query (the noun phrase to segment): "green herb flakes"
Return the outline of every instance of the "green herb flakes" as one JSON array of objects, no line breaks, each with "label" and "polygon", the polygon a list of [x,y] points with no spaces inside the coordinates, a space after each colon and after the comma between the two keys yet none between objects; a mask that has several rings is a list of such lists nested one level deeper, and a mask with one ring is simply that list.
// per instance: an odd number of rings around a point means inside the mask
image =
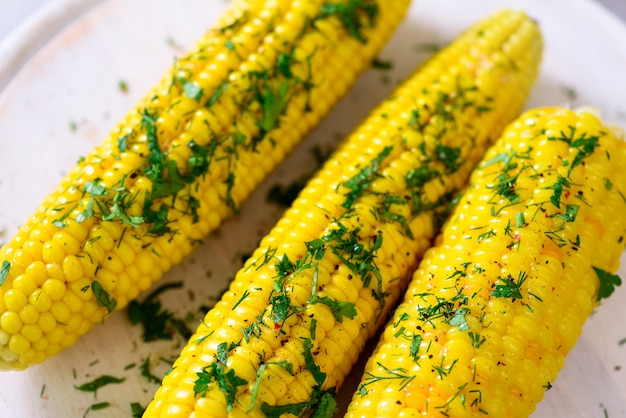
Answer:
[{"label": "green herb flakes", "polygon": [[103,287],[101,283],[93,279],[91,287],[97,302],[98,306],[105,307],[109,313],[113,312],[117,306],[117,302],[115,298],[111,296]]},{"label": "green herb flakes", "polygon": [[2,286],[8,275],[11,267],[11,263],[9,261],[5,260],[4,260],[0,268],[0,286]]},{"label": "green herb flakes", "polygon": [[110,384],[118,384],[124,382],[126,378],[118,378],[113,376],[107,375],[103,375],[93,380],[79,386],[75,386],[76,390],[87,392],[93,392],[95,397],[98,390],[103,387]]},{"label": "green herb flakes", "polygon": [[607,298],[612,295],[616,287],[622,285],[622,279],[617,275],[606,271],[600,268],[594,266],[592,267],[596,274],[599,280],[600,285],[597,297],[597,301]]},{"label": "green herb flakes", "polygon": [[87,416],[89,412],[94,411],[105,409],[111,406],[112,405],[108,402],[102,402],[98,403],[94,403],[88,407],[83,415],[83,418]]}]

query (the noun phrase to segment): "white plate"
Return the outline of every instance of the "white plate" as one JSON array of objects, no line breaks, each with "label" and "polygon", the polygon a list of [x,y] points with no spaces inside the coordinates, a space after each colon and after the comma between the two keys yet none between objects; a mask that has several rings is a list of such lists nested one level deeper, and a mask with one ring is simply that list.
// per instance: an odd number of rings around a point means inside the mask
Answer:
[{"label": "white plate", "polygon": [[[7,240],[80,156],[96,145],[114,124],[170,65],[175,55],[184,51],[227,5],[225,1],[178,0],[66,0],[53,3],[35,22],[0,46],[0,215],[0,227],[6,231],[0,241]],[[268,188],[287,177],[309,172],[316,166],[310,152],[315,143],[329,147],[350,131],[389,90],[428,56],[419,45],[450,42],[464,27],[505,5],[523,8],[536,18],[544,32],[546,46],[541,75],[527,106],[588,104],[599,109],[605,118],[626,125],[626,30],[618,20],[588,0],[525,0],[416,0],[407,18],[380,57],[394,63],[392,71],[369,70],[330,116],[245,204],[240,218],[229,221],[180,266],[169,273],[161,283],[184,281],[184,288],[163,293],[162,302],[179,317],[191,312],[198,318],[200,305],[210,305],[240,265],[241,255],[250,251],[281,214],[281,208],[264,203]],[[124,311],[116,313],[70,348],[41,365],[22,372],[0,373],[0,417],[81,417],[92,403],[109,402],[110,408],[87,413],[91,417],[129,417],[131,401],[145,406],[158,386],[142,377],[139,366],[150,356],[153,373],[159,375],[170,367],[166,360],[174,358],[184,341],[143,343],[140,328],[131,326]],[[626,347],[618,344],[626,335],[626,304],[620,303],[626,296],[626,285],[600,306],[585,326],[584,334],[568,358],[565,367],[533,417],[626,417]],[[78,391],[74,387],[105,373],[126,379],[122,384],[105,386],[94,395]],[[117,88],[122,79],[130,87],[126,93]]]}]

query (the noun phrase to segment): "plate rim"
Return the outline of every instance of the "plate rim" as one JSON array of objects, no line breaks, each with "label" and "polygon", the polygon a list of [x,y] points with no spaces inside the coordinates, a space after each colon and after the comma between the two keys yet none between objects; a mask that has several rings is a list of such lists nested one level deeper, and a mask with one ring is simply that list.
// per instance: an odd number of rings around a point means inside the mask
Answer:
[{"label": "plate rim", "polygon": [[10,87],[13,81],[30,60],[63,30],[80,17],[106,0],[53,0],[45,3],[9,32],[5,38],[0,41],[0,91],[0,99]]}]

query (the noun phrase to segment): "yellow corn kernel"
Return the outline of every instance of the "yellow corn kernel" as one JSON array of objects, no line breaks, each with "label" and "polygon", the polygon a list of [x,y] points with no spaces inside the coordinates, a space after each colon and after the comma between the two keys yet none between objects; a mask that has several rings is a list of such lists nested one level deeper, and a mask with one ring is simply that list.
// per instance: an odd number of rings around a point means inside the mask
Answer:
[{"label": "yellow corn kernel", "polygon": [[62,262],[62,266],[63,272],[65,279],[69,282],[73,282],[83,277],[84,273],[79,259],[74,255],[67,255]]},{"label": "yellow corn kernel", "polygon": [[[493,137],[497,137],[522,106],[536,73],[541,53],[541,38],[535,23],[521,12],[504,12],[465,34],[458,42],[469,46],[486,31],[503,40],[474,53],[453,43],[402,85],[343,143],[272,229],[235,277],[228,290],[209,312],[174,364],[177,374],[167,375],[146,410],[145,417],[173,417],[168,411],[191,407],[195,411],[210,398],[216,415],[259,417],[284,413],[303,417],[315,410],[315,415],[330,416],[333,412],[333,396],[359,355],[367,339],[374,334],[410,279],[410,274],[430,242],[453,197],[466,182],[472,168]],[[188,390],[191,382],[194,392],[193,403],[178,403],[170,394],[181,388]],[[479,65],[489,69],[495,80],[484,90],[475,71]],[[408,409],[387,400],[379,409],[393,414],[408,413]],[[522,43],[517,56],[507,56],[503,45]],[[450,343],[451,352],[464,353],[471,348],[466,344]],[[409,147],[403,137],[411,131],[418,136]],[[432,348],[446,347],[443,332]],[[381,13],[391,13],[390,1],[381,8]],[[505,67],[500,63],[502,53],[511,61]],[[451,64],[463,59],[467,70]],[[336,23],[329,23],[323,30],[336,30]]]},{"label": "yellow corn kernel", "polygon": [[[587,113],[557,108],[540,108],[527,111],[511,124],[473,172],[468,187],[446,223],[436,245],[426,253],[405,295],[366,366],[359,388],[348,409],[347,417],[367,416],[392,417],[396,413],[383,407],[391,404],[420,416],[436,413],[451,416],[477,417],[490,416],[525,417],[530,416],[563,365],[565,357],[580,335],[585,321],[601,299],[610,296],[618,279],[614,276],[623,248],[626,177],[626,144],[598,119]],[[487,258],[474,256],[479,253],[488,254]]]},{"label": "yellow corn kernel", "polygon": [[30,347],[30,343],[23,335],[19,334],[14,334],[9,338],[8,348],[13,352],[19,355],[26,352]]},{"label": "yellow corn kernel", "polygon": [[52,301],[56,301],[61,299],[66,291],[66,287],[65,283],[60,280],[52,279],[48,279],[42,284],[42,289],[45,293]]},{"label": "yellow corn kernel", "polygon": [[17,312],[25,306],[27,302],[27,297],[20,291],[16,289],[11,289],[4,294],[4,305],[8,311]]},{"label": "yellow corn kernel", "polygon": [[51,304],[50,312],[55,319],[60,323],[65,324],[69,321],[71,316],[71,312],[65,303],[60,301],[56,301]]},{"label": "yellow corn kernel", "polygon": [[40,315],[37,323],[45,334],[49,334],[52,331],[57,327],[57,322],[53,315],[49,312],[45,312]]},{"label": "yellow corn kernel", "polygon": [[41,330],[38,326],[30,324],[31,325],[25,325],[22,327],[21,334],[30,342],[35,342],[41,339],[41,338],[43,334]]},{"label": "yellow corn kernel", "polygon": [[[369,0],[354,7],[352,0],[343,0],[331,9],[325,1],[263,0],[238,0],[189,52],[178,59],[166,74],[84,159],[71,170],[0,252],[0,264],[9,270],[0,291],[0,314],[21,304],[23,298],[9,296],[17,288],[28,297],[40,286],[50,301],[37,302],[36,310],[55,309],[54,316],[65,318],[67,310],[88,320],[92,327],[154,284],[167,271],[182,261],[209,232],[217,227],[226,217],[239,213],[239,206],[270,171],[276,167],[344,94],[378,54],[407,9],[409,0],[388,6],[377,0]],[[0,347],[4,358],[15,362],[0,361],[0,368],[24,369],[23,359],[43,358],[39,355],[12,356],[5,345]],[[80,304],[74,296],[65,296],[70,283],[85,283],[78,298],[98,303],[99,309],[92,313],[93,304]],[[35,286],[16,278],[29,269],[37,270]],[[58,352],[59,337],[45,352]],[[68,335],[63,341],[64,347],[77,336]],[[54,302],[65,301],[64,309]]]},{"label": "yellow corn kernel", "polygon": [[9,311],[5,311],[0,317],[0,325],[4,331],[10,335],[15,334],[20,330],[22,326],[22,322],[19,316],[16,312]]},{"label": "yellow corn kernel", "polygon": [[21,309],[19,313],[20,318],[24,324],[32,324],[36,323],[39,317],[39,313],[37,309],[32,305],[28,304]]},{"label": "yellow corn kernel", "polygon": [[14,279],[13,284],[14,290],[18,291],[24,295],[28,295],[37,289],[37,285],[33,279],[27,274],[23,274]]},{"label": "yellow corn kernel", "polygon": [[38,289],[29,296],[29,304],[35,308],[39,312],[47,312],[50,308],[52,301],[50,297],[46,292],[41,289]]},{"label": "yellow corn kernel", "polygon": [[[42,253],[43,257],[43,261],[48,264],[55,264],[61,262],[65,256],[65,252],[63,251],[63,247],[54,241],[48,241],[43,245],[43,249]],[[19,263],[24,265],[24,262]]]}]

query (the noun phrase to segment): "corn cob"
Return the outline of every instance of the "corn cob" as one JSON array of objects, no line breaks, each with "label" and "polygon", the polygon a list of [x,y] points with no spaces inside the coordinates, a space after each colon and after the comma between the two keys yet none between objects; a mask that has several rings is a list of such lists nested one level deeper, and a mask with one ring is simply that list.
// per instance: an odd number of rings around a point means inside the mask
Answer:
[{"label": "corn cob", "polygon": [[359,73],[369,66],[407,10],[408,0],[386,5],[373,0],[320,1],[251,0],[236,2],[187,55],[182,58],[109,135],[67,175],[10,242],[0,249],[1,280],[0,295],[0,369],[21,369],[41,361],[68,346],[114,310],[123,307],[175,265],[230,213],[237,213],[239,204],[346,92]]},{"label": "corn cob", "polygon": [[626,143],[620,140],[592,114],[558,108],[542,108],[528,111],[509,127],[472,175],[470,184],[433,247],[427,251],[401,303],[384,331],[374,354],[369,358],[359,387],[348,409],[347,417],[439,417],[525,417],[531,414],[563,366],[565,357],[581,333],[583,324],[600,298],[607,297],[621,280],[615,275],[624,246],[626,193]]},{"label": "corn cob", "polygon": [[541,49],[541,39],[537,26],[522,13],[505,11],[474,27],[431,60],[384,101],[340,147],[309,183],[244,265],[221,300],[210,310],[166,376],[146,411],[144,417],[200,417],[304,415],[314,411],[315,416],[331,416],[335,408],[333,393],[341,384],[368,339],[401,293],[419,256],[425,251],[454,193],[461,188],[489,142],[520,109],[536,75]]}]

